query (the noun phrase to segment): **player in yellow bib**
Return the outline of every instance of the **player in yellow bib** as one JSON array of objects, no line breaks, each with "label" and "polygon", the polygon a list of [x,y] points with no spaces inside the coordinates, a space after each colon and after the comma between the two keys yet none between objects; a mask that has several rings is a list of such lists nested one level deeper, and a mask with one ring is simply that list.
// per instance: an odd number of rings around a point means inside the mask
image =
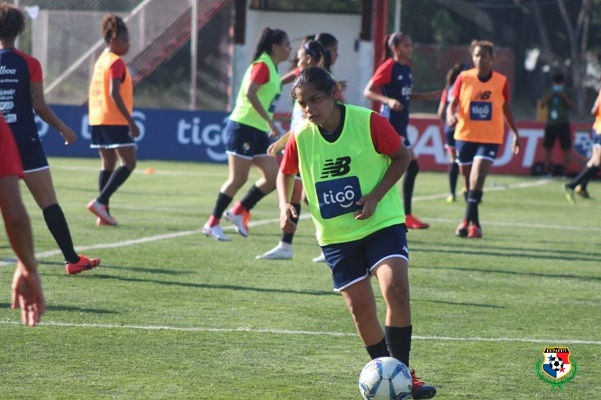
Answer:
[{"label": "player in yellow bib", "polygon": [[[280,211],[280,224],[284,232],[295,232],[296,208],[289,202],[296,173],[300,172],[308,200],[310,212],[317,231],[317,238],[332,274],[334,290],[342,293],[353,318],[358,332],[371,358],[393,356],[408,365],[412,332],[408,276],[408,253],[403,206],[395,185],[407,169],[411,156],[393,127],[384,117],[365,108],[343,105],[339,100],[340,93],[337,83],[326,70],[316,67],[310,67],[303,70],[293,84],[291,95],[305,113],[306,119],[288,140],[277,179],[277,187]],[[377,317],[375,297],[371,285],[371,276],[377,277],[387,309],[384,330]],[[418,380],[413,370],[413,399],[428,399],[435,395],[437,389]]]},{"label": "player in yellow bib", "polygon": [[[265,28],[259,40],[253,61],[244,75],[234,108],[228,120],[226,128],[227,137],[226,152],[228,156],[229,174],[228,179],[221,187],[212,212],[202,231],[205,235],[221,241],[229,241],[219,224],[224,212],[227,219],[234,224],[238,233],[244,237],[249,236],[248,225],[250,217],[250,210],[266,195],[275,189],[275,179],[278,167],[277,160],[266,153],[270,143],[270,138],[280,137],[280,132],[273,119],[275,105],[280,96],[282,84],[277,65],[288,59],[291,49],[287,33],[278,29]],[[225,211],[238,191],[246,182],[252,165],[256,165],[262,175],[249,190],[243,199],[235,203],[231,210]]]},{"label": "player in yellow bib", "polygon": [[[321,43],[315,40],[309,40],[301,45],[297,53],[298,63],[294,75],[294,79],[298,76],[303,69],[312,66],[317,66],[323,68],[326,51],[327,51]],[[292,242],[295,234],[283,232],[279,243],[272,249],[256,257],[257,259],[272,260],[293,259]],[[290,123],[290,130],[283,136],[271,145],[268,149],[269,154],[277,157],[284,147],[289,137],[296,127],[301,125],[304,120],[304,114],[298,104],[294,103],[292,107],[292,117]],[[297,175],[291,197],[291,203],[295,208],[298,216],[301,212],[301,204],[303,193],[302,183],[299,175]],[[298,223],[298,218],[296,218],[294,223]],[[282,77],[282,83],[286,82]]]}]

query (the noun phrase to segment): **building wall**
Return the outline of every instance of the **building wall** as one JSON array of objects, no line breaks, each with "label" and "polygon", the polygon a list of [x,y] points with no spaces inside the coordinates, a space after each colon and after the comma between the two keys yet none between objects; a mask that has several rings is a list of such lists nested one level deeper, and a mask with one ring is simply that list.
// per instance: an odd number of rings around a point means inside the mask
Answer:
[{"label": "building wall", "polygon": [[[246,32],[246,47],[237,53],[234,70],[234,78],[235,94],[243,74],[253,55],[257,40],[264,27],[278,28],[287,32],[290,39],[294,53],[299,48],[300,39],[309,34],[317,34],[325,31],[332,34],[339,40],[339,57],[332,69],[335,76],[338,80],[347,81],[346,99],[349,103],[366,105],[362,92],[372,72],[370,66],[374,64],[369,62],[367,78],[357,79],[359,72],[358,65],[366,60],[359,60],[359,49],[355,47],[359,37],[361,20],[359,15],[321,14],[270,12],[264,11],[248,10]],[[278,113],[287,113],[291,111],[289,96],[290,85],[283,87],[283,94],[276,108]],[[280,73],[286,73],[289,67],[289,63],[283,62],[280,66]]]}]

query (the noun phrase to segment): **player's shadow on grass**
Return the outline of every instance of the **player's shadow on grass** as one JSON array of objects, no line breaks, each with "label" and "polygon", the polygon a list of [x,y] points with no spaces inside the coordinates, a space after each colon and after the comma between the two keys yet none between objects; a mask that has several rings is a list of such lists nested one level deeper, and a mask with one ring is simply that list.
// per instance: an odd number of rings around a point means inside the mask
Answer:
[{"label": "player's shadow on grass", "polygon": [[487,274],[488,273],[495,273],[516,276],[529,276],[541,278],[566,279],[571,279],[587,281],[594,280],[601,281],[601,277],[575,275],[571,274],[556,274],[533,272],[527,272],[516,270],[504,270],[480,268],[456,267],[441,267],[419,266],[414,265],[410,268],[417,269],[430,269],[438,271],[442,270],[446,270],[466,272],[478,272]]},{"label": "player's shadow on grass", "polygon": [[[426,253],[440,253],[465,255],[486,256],[490,256],[506,258],[510,257],[515,258],[534,258],[538,260],[561,261],[568,261],[572,262],[576,261],[597,262],[601,257],[601,255],[591,254],[586,256],[578,252],[571,252],[560,249],[556,250],[540,249],[530,249],[507,247],[484,246],[472,247],[456,247],[452,249],[446,249],[427,247],[423,248],[412,246],[410,251],[420,251]],[[492,250],[486,250],[487,248]]]},{"label": "player's shadow on grass", "polygon": [[[134,272],[154,274],[163,275],[189,275],[190,272],[174,270],[173,269],[155,268],[128,267],[127,267],[120,267],[120,269]],[[60,262],[50,261],[38,261],[38,263],[42,265],[53,266],[64,268],[64,263]],[[101,263],[101,265],[95,268],[94,271],[108,267]],[[84,271],[80,277],[90,275],[85,272]]]},{"label": "player's shadow on grass", "polygon": [[[134,272],[154,274],[165,275],[190,275],[190,272],[158,268],[160,269],[151,268],[129,267],[120,267],[121,270],[125,270]],[[102,268],[104,266],[101,264],[98,268]]]},{"label": "player's shadow on grass", "polygon": [[236,285],[214,284],[199,283],[164,281],[159,280],[105,275],[96,273],[93,277],[96,279],[117,280],[126,282],[145,283],[150,283],[168,286],[177,286],[194,289],[208,289],[221,290],[244,291],[249,291],[263,293],[272,293],[293,294],[319,296],[337,296],[336,292],[330,291],[306,290],[295,290],[272,288],[265,288]]},{"label": "player's shadow on grass", "polygon": [[[117,314],[117,312],[108,310],[87,308],[78,307],[62,305],[52,304],[46,304],[46,311],[51,311],[74,312],[81,313],[104,314]],[[9,308],[11,304],[7,303],[0,303],[0,308]]]},{"label": "player's shadow on grass", "polygon": [[430,303],[443,304],[455,306],[478,307],[482,308],[486,308],[503,309],[507,307],[490,304],[473,303],[459,302],[446,301],[436,300],[428,300],[411,298],[411,302],[425,302]]}]

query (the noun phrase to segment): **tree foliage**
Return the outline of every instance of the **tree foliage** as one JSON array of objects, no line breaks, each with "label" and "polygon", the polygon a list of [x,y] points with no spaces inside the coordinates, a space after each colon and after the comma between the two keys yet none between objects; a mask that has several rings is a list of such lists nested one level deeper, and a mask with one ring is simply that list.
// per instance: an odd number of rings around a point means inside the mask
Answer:
[{"label": "tree foliage", "polygon": [[[564,72],[577,92],[578,113],[583,116],[586,107],[598,86],[601,72],[598,68],[601,49],[601,0],[403,0],[401,19],[402,30],[410,34],[415,42],[438,44],[442,46],[454,45],[466,45],[474,38],[491,40],[498,46],[511,48],[515,54],[516,62],[515,74],[517,87],[535,97],[549,85],[550,72],[557,71]],[[524,67],[527,51],[538,48],[540,56],[534,70],[529,71]],[[389,9],[394,9],[395,0],[389,0]],[[586,75],[592,70],[596,76]]]}]

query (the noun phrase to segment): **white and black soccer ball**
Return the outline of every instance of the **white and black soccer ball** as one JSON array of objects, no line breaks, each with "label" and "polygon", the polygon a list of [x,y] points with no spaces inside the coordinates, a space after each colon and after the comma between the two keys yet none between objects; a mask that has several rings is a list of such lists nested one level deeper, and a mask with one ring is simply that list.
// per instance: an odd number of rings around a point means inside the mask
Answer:
[{"label": "white and black soccer ball", "polygon": [[407,399],[411,396],[412,384],[412,378],[410,372],[405,364],[395,358],[389,357],[381,357],[372,360],[365,366],[361,372],[359,379],[359,389],[364,400],[403,400]]},{"label": "white and black soccer ball", "polygon": [[550,358],[550,360],[549,365],[553,371],[559,371],[564,367],[564,363],[561,358],[557,357],[558,356],[554,356]]}]

